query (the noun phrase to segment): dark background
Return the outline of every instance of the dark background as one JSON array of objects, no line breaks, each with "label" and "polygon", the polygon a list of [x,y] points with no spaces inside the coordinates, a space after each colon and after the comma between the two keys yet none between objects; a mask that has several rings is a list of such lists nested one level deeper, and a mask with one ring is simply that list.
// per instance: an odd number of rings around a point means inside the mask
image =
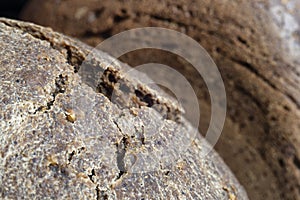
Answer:
[{"label": "dark background", "polygon": [[0,17],[5,17],[9,18],[18,19],[18,16],[21,10],[27,1],[28,0],[0,0]]}]

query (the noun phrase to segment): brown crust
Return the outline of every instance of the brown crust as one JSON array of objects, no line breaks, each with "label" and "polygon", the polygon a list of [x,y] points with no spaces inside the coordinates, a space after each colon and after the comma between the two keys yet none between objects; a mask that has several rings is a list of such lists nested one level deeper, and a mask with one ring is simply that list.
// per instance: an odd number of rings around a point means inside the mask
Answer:
[{"label": "brown crust", "polygon": [[[270,11],[276,6],[286,11],[287,1],[264,0],[260,1],[212,1],[208,0],[186,1],[137,1],[131,0],[126,2],[120,1],[84,1],[63,1],[53,5],[51,1],[44,1],[38,4],[33,1],[23,13],[23,19],[29,20],[49,26],[57,30],[78,38],[94,46],[107,37],[126,29],[145,26],[160,26],[182,31],[197,40],[211,55],[219,67],[225,82],[228,98],[228,115],[223,134],[216,148],[237,176],[248,192],[251,199],[299,199],[300,176],[299,171],[300,156],[299,152],[300,142],[299,134],[300,128],[300,92],[299,88],[300,78],[299,63],[296,59],[300,49],[289,48],[287,44],[291,38],[296,45],[298,41],[299,29],[291,35],[285,28],[285,23],[280,25]],[[203,83],[189,68],[186,62],[179,60],[179,65],[175,58],[155,60],[161,52],[149,51],[143,51],[142,55],[137,52],[122,58],[133,66],[150,61],[157,61],[173,66],[188,77],[197,92],[199,100],[207,103],[201,107],[201,113],[205,116],[209,116],[210,105],[207,92]],[[205,132],[208,122],[204,120],[200,123],[200,131]],[[297,19],[299,24],[299,14],[296,7],[295,12],[288,13]],[[148,59],[144,59],[146,54],[153,55]],[[39,11],[35,8],[39,4]],[[187,67],[182,69],[181,64]]]},{"label": "brown crust", "polygon": [[[215,199],[230,198],[247,199],[247,195],[221,159],[213,152],[205,158],[201,152],[209,147],[201,137],[195,138],[188,149],[180,154],[174,165],[166,165],[162,162],[156,170],[148,173],[131,173],[131,156],[136,154],[146,146],[155,149],[161,144],[164,150],[170,148],[164,143],[164,138],[173,136],[174,144],[182,141],[191,135],[191,126],[185,121],[180,121],[186,126],[182,126],[171,117],[163,120],[163,127],[157,136],[157,141],[151,141],[147,132],[143,132],[143,140],[141,140],[138,129],[147,126],[145,120],[156,120],[154,109],[141,105],[141,100],[137,102],[128,100],[130,107],[119,107],[111,101],[106,92],[95,90],[84,82],[77,72],[79,63],[85,59],[91,48],[53,31],[33,24],[0,18],[1,56],[0,63],[0,91],[6,90],[0,98],[1,137],[0,158],[0,197],[10,199],[21,197],[25,199],[35,198],[40,199],[48,198],[59,199],[132,199],[143,198],[147,199],[172,198],[196,198]],[[168,106],[168,111],[176,106],[172,99],[155,90],[151,89],[123,74],[124,65],[111,64],[111,57],[102,52],[96,52],[97,56],[93,58],[95,66],[104,71],[108,68],[101,68],[110,63],[110,71],[114,71],[131,87],[137,89],[141,88],[160,100],[163,107]],[[140,123],[133,123],[135,119]],[[153,156],[160,156],[154,152]]]}]

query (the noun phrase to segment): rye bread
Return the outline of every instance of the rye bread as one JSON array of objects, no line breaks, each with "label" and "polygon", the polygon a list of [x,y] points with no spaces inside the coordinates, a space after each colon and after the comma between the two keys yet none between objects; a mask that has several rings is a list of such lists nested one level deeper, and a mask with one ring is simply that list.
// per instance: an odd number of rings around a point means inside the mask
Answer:
[{"label": "rye bread", "polygon": [[[174,163],[169,165],[163,165],[152,171],[141,173],[135,173],[130,170],[135,164],[127,166],[129,157],[139,153],[143,148],[161,145],[166,149],[163,137],[179,134],[188,138],[192,129],[189,124],[183,118],[179,123],[176,119],[177,112],[171,110],[182,110],[172,99],[160,92],[145,85],[137,79],[124,74],[125,64],[118,62],[112,63],[112,58],[103,52],[95,52],[91,54],[91,47],[45,28],[29,23],[0,18],[0,58],[0,87],[1,91],[0,104],[1,133],[0,138],[0,198],[5,199],[64,199],[157,199],[166,198],[231,199],[248,199],[246,194],[235,178],[219,156],[214,151],[205,157],[202,152],[210,146],[200,137],[194,138],[188,149],[180,153]],[[150,93],[153,100],[158,99],[157,107],[161,107],[160,112],[166,111],[170,113],[162,122],[163,126],[155,144],[145,131],[142,143],[137,128],[142,125],[146,127],[145,120],[156,120],[155,109],[147,105],[142,98],[136,97],[135,91]],[[104,71],[103,77],[99,77],[99,85],[108,87],[94,88],[88,85],[78,73],[79,68],[89,53],[94,63],[93,67]],[[119,96],[127,95],[122,104],[117,104],[112,101],[107,89],[109,86],[118,92]],[[127,94],[119,89],[116,83],[105,75],[112,76],[120,82],[128,87]]]},{"label": "rye bread", "polygon": [[[148,26],[157,26],[169,28],[183,32],[197,40],[210,54],[219,67],[226,86],[228,101],[228,115],[222,136],[216,148],[219,153],[245,187],[251,199],[300,199],[299,187],[300,183],[300,144],[299,140],[300,122],[299,77],[300,71],[298,58],[300,54],[299,47],[299,2],[295,1],[259,0],[253,1],[241,0],[233,1],[201,0],[175,1],[171,0],[159,1],[91,1],[46,1],[41,2],[33,0],[24,10],[22,18],[53,28],[58,31],[68,34],[94,46],[103,40],[119,32],[132,28]],[[203,82],[189,66],[186,62],[171,55],[151,50],[139,52],[134,52],[120,59],[134,66],[149,62],[157,62],[169,64],[186,76],[193,85],[201,104],[201,113],[200,132],[206,133],[210,112],[210,105],[208,93]]]}]

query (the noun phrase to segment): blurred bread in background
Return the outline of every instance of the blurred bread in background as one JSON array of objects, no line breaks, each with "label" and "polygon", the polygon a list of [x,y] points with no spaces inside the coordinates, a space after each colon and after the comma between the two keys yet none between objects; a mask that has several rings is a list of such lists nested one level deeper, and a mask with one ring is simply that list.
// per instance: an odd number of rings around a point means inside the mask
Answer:
[{"label": "blurred bread in background", "polygon": [[[27,4],[21,15],[21,19],[44,25],[95,46],[108,37],[125,30],[139,27],[152,26],[164,27],[182,32],[197,40],[209,53],[218,66],[221,73],[226,87],[228,108],[226,121],[222,135],[215,148],[229,166],[246,189],[250,198],[255,200],[276,199],[300,199],[300,87],[300,64],[298,59],[300,55],[299,1],[257,0],[253,1],[243,0],[226,1],[212,0],[188,0],[140,1],[130,0],[126,1],[96,0],[88,0],[84,1],[74,0],[55,1],[49,0],[40,1],[32,0]],[[207,89],[200,75],[184,60],[175,55],[157,50],[138,50],[122,56],[121,60],[133,66],[151,62],[167,64],[182,73],[191,83],[198,96],[201,111],[200,132],[205,133],[209,124],[210,114],[210,102]]]}]

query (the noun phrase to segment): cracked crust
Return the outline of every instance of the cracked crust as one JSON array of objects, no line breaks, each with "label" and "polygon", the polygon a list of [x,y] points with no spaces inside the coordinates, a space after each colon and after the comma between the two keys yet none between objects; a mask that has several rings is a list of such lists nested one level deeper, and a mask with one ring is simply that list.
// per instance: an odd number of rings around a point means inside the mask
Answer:
[{"label": "cracked crust", "polygon": [[[30,20],[53,28],[64,33],[78,38],[92,45],[96,45],[104,39],[121,31],[133,28],[147,26],[159,26],[178,30],[191,36],[198,41],[210,54],[219,67],[225,82],[228,98],[228,116],[223,133],[217,146],[217,150],[225,160],[245,187],[252,199],[299,199],[299,191],[300,179],[299,172],[300,120],[299,59],[300,54],[299,47],[299,3],[294,0],[287,1],[267,0],[248,1],[244,0],[228,1],[203,0],[189,1],[175,1],[171,0],[159,1],[100,1],[61,1],[57,3],[50,1],[45,1],[41,4],[33,0],[24,11],[23,19]],[[192,84],[201,103],[200,107],[201,113],[200,132],[206,131],[210,114],[210,108],[209,97],[205,85],[198,74],[189,68],[189,64],[177,57],[160,51],[150,50],[144,50],[140,52],[134,52],[121,58],[124,62],[128,62],[133,66],[150,62],[156,62],[170,65],[186,76]]]},{"label": "cracked crust", "polygon": [[[0,63],[0,88],[3,94],[0,98],[0,117],[1,121],[0,150],[0,198],[5,199],[12,199],[21,197],[25,199],[154,199],[168,198],[173,199],[179,198],[194,199],[226,199],[230,198],[247,199],[246,193],[217,154],[212,151],[206,158],[201,153],[210,146],[200,137],[194,139],[188,138],[191,132],[191,126],[183,119],[179,122],[172,117],[166,117],[162,122],[162,131],[157,134],[155,140],[141,127],[146,127],[153,120],[160,110],[151,108],[148,101],[141,100],[136,102],[129,99],[122,108],[113,103],[106,91],[89,86],[77,72],[79,65],[90,51],[89,47],[45,28],[32,24],[0,18],[1,56]],[[154,149],[161,148],[165,150],[172,149],[179,158],[171,165],[167,162],[160,162],[155,171],[140,173],[132,171],[139,161],[143,168],[149,165],[142,160],[136,159],[133,164],[131,155],[138,155],[145,147],[153,148],[154,156],[158,159],[165,154],[156,154]],[[150,94],[169,111],[174,108],[181,109],[169,97],[159,95],[160,93],[122,74],[123,64],[110,64],[110,70],[118,73],[118,77],[132,89]],[[103,52],[98,52],[94,60],[98,68],[110,63],[111,58]],[[186,151],[180,152],[173,146],[184,139],[192,142]],[[105,82],[105,78],[97,81],[116,87],[112,82]],[[166,145],[168,139],[172,139],[171,147]]]}]

